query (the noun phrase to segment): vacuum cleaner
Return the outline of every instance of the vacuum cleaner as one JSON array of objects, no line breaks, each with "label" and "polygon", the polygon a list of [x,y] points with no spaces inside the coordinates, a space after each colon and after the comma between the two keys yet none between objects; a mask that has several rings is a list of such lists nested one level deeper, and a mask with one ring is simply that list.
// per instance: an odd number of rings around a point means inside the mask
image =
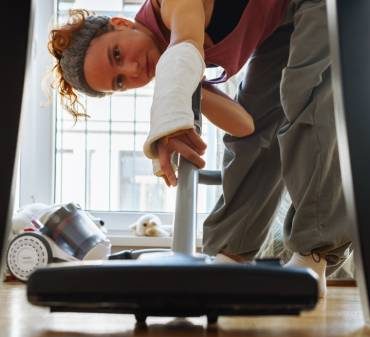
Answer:
[{"label": "vacuum cleaner", "polygon": [[[101,261],[82,261],[53,264],[37,269],[30,275],[27,285],[27,294],[29,302],[35,305],[50,307],[51,312],[84,312],[134,314],[138,324],[145,324],[147,316],[166,316],[182,317],[207,316],[209,325],[216,323],[220,315],[297,315],[303,310],[314,309],[318,300],[318,286],[317,277],[310,269],[300,268],[283,268],[278,259],[261,259],[252,263],[238,264],[215,263],[214,258],[196,252],[196,202],[197,182],[211,184],[220,182],[220,174],[196,169],[190,162],[180,156],[178,170],[178,183],[172,247],[170,251],[150,252],[125,252],[110,256],[111,260]],[[192,97],[196,128],[200,131],[200,85]]]}]

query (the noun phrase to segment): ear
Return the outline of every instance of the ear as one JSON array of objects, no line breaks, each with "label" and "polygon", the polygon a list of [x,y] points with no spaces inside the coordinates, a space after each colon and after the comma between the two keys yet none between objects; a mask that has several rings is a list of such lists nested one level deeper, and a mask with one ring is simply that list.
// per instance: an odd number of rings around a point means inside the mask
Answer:
[{"label": "ear", "polygon": [[112,17],[110,20],[111,25],[116,29],[123,28],[121,27],[133,28],[134,24],[135,23],[127,19],[120,17]]}]

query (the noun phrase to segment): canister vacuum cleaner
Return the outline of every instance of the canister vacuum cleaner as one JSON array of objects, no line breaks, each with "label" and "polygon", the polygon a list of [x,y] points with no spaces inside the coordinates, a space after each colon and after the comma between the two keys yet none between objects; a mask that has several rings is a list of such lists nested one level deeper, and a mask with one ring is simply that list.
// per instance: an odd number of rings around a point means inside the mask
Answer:
[{"label": "canister vacuum cleaner", "polygon": [[59,262],[89,260],[101,260],[108,259],[110,253],[111,245],[102,228],[100,219],[95,219],[87,212],[81,209],[80,205],[73,203],[69,203],[46,210],[41,218],[36,217],[24,222],[26,226],[14,235],[8,246],[6,257],[7,265],[10,272],[13,276],[22,281],[26,281],[31,273],[38,268],[43,267],[52,262]]}]

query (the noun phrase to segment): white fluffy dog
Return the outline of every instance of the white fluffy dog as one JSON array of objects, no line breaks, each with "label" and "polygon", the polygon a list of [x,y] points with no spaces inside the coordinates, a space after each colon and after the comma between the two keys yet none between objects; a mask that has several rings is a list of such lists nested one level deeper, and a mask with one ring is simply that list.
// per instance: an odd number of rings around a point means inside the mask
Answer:
[{"label": "white fluffy dog", "polygon": [[171,226],[167,226],[163,225],[160,219],[156,215],[152,214],[145,214],[139,218],[136,222],[130,225],[130,230],[137,236],[152,236],[156,237],[161,236],[171,236]]}]

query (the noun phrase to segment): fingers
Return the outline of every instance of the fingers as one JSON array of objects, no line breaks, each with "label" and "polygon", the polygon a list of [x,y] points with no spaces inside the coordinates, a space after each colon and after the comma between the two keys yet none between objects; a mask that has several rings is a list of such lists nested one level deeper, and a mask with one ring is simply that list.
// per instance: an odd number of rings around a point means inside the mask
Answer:
[{"label": "fingers", "polygon": [[168,138],[171,139],[175,139],[173,138],[180,140],[186,144],[191,148],[197,152],[198,154],[203,155],[205,152],[207,145],[197,133],[194,129],[189,129],[182,133],[175,136],[170,135]]},{"label": "fingers", "polygon": [[177,182],[177,179],[171,163],[171,157],[174,152],[178,153],[198,168],[203,168],[205,165],[205,161],[200,157],[204,153],[207,146],[206,144],[193,128],[163,138],[158,141],[157,145],[159,161],[164,180],[167,186],[176,186]]},{"label": "fingers", "polygon": [[[168,187],[172,186],[172,184],[169,180],[166,175],[162,175],[161,177],[163,178],[165,182]],[[175,183],[176,185],[176,180]],[[174,184],[173,186],[175,186]]]},{"label": "fingers", "polygon": [[157,146],[160,165],[162,172],[162,176],[164,179],[167,186],[176,186],[177,182],[177,179],[172,167],[171,162],[171,155],[173,151],[166,145],[163,142],[159,141]]},{"label": "fingers", "polygon": [[187,135],[188,139],[190,140],[193,145],[192,149],[198,149],[200,154],[204,154],[205,151],[207,147],[207,145],[194,129],[192,129]]},{"label": "fingers", "polygon": [[198,152],[197,152],[187,145],[187,144],[176,138],[170,138],[168,142],[168,146],[173,152],[177,152],[183,156],[186,159],[192,163],[197,167],[199,168],[203,168],[205,166],[205,162],[201,157]]}]

